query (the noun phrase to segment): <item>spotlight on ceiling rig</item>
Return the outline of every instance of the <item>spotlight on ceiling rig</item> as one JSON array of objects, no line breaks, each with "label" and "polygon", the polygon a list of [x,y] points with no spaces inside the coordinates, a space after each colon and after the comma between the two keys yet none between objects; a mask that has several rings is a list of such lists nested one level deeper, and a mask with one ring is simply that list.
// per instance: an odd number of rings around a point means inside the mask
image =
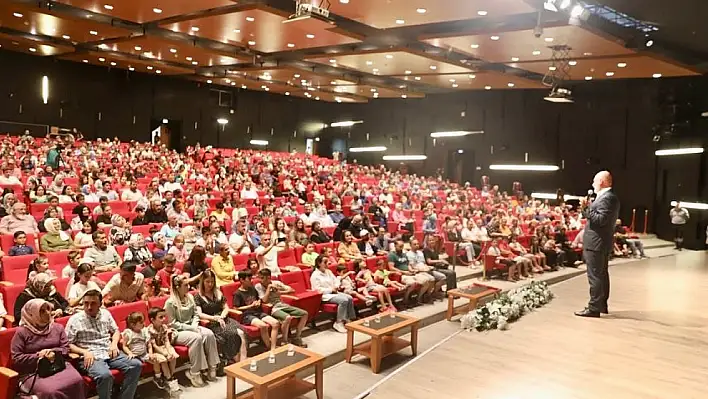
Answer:
[{"label": "spotlight on ceiling rig", "polygon": [[555,103],[574,103],[574,100],[572,96],[572,90],[560,87],[554,87],[548,96],[544,97],[544,100]]}]

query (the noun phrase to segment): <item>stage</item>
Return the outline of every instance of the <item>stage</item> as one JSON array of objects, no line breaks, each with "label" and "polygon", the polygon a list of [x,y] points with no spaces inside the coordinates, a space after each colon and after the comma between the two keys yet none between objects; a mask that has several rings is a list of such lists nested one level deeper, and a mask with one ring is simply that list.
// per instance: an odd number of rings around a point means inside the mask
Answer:
[{"label": "stage", "polygon": [[[669,398],[705,398],[708,371],[705,354],[708,350],[708,316],[704,310],[708,299],[708,255],[698,252],[684,252],[679,255],[628,263],[611,268],[612,289],[610,301],[610,315],[601,319],[589,319],[573,316],[573,311],[583,308],[587,300],[587,281],[585,275],[551,286],[556,298],[552,303],[512,324],[510,330],[485,333],[467,332],[456,335],[395,374],[371,392],[368,399],[482,398],[487,399],[577,399],[616,398],[626,399]],[[327,391],[326,398],[340,398],[335,394]]]}]

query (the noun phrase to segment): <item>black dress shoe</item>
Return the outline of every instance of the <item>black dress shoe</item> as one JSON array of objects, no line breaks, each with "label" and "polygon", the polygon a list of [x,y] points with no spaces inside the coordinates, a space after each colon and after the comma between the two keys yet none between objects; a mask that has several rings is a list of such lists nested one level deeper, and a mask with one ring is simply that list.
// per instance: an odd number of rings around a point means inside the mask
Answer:
[{"label": "black dress shoe", "polygon": [[593,311],[587,308],[581,311],[578,311],[574,313],[576,316],[583,317],[600,318],[600,312]]}]

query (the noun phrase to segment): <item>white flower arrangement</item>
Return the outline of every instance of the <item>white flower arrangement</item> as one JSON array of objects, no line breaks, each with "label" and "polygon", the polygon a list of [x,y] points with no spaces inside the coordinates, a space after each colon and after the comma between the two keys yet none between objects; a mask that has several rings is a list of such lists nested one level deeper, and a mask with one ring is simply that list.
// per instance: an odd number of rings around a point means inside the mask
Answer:
[{"label": "white flower arrangement", "polygon": [[496,328],[502,330],[508,329],[510,323],[518,319],[525,314],[550,302],[554,296],[545,282],[539,282],[533,281],[525,286],[511,290],[506,293],[500,294],[493,300],[487,303],[483,306],[473,310],[463,316],[461,320],[462,328],[468,330],[474,329],[478,331],[483,331]]}]

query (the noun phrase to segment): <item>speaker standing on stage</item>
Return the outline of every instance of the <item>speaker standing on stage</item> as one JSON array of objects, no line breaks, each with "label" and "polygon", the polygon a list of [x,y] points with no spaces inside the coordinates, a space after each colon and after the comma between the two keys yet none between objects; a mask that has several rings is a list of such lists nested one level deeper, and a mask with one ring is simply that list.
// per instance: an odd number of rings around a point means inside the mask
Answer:
[{"label": "speaker standing on stage", "polygon": [[686,224],[690,217],[689,212],[685,208],[681,207],[681,203],[677,201],[675,207],[670,210],[670,217],[673,228],[674,228],[675,236],[674,240],[675,244],[675,249],[682,250],[683,244],[683,231]]},{"label": "speaker standing on stage", "polygon": [[587,274],[590,287],[590,301],[584,310],[576,312],[575,315],[583,317],[600,317],[600,313],[608,314],[608,303],[610,288],[610,283],[608,269],[609,256],[613,248],[614,227],[619,214],[620,202],[618,198],[612,190],[612,175],[606,171],[601,171],[595,175],[592,185],[597,196],[594,202],[590,203],[585,199],[581,203],[583,216],[587,219],[583,237],[583,255],[587,265]]}]

